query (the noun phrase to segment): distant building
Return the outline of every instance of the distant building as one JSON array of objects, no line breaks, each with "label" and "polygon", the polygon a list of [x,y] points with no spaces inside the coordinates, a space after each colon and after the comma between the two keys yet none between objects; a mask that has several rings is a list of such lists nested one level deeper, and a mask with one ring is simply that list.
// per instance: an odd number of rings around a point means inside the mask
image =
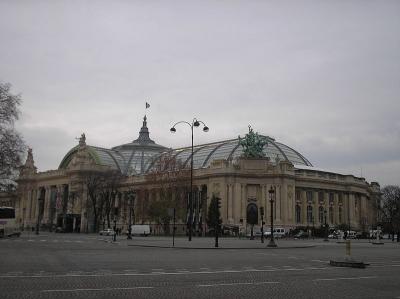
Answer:
[{"label": "distant building", "polygon": [[[265,213],[263,218],[268,226],[270,213],[269,190],[274,190],[274,222],[276,226],[287,228],[321,226],[326,221],[331,227],[341,224],[350,225],[352,229],[367,231],[371,226],[375,225],[377,213],[376,207],[380,199],[380,186],[377,182],[367,183],[365,179],[349,174],[341,174],[316,168],[301,154],[292,148],[269,137],[265,136],[267,143],[263,150],[265,157],[257,159],[242,159],[243,149],[237,138],[195,146],[193,158],[193,218],[189,220],[187,209],[187,196],[190,190],[187,179],[184,184],[171,186],[171,197],[181,197],[175,201],[184,213],[180,215],[178,233],[186,233],[187,222],[192,221],[194,234],[203,234],[207,231],[206,218],[208,205],[213,194],[222,199],[221,212],[224,227],[243,231],[249,231],[248,219],[255,216],[258,221],[257,225],[261,225],[261,206]],[[61,225],[67,231],[93,232],[96,221],[98,230],[104,224],[106,217],[103,209],[94,221],[94,210],[86,178],[89,174],[113,172],[118,175],[119,180],[112,196],[110,216],[111,220],[115,219],[117,226],[126,230],[129,221],[130,207],[132,223],[150,223],[154,232],[162,233],[165,228],[150,217],[152,204],[163,200],[162,187],[158,181],[149,179],[150,174],[158,174],[154,171],[158,161],[165,157],[172,159],[182,167],[182,173],[190,168],[191,154],[191,147],[172,149],[156,144],[150,137],[145,116],[137,139],[129,143],[107,149],[86,144],[86,136],[82,134],[78,145],[70,150],[63,158],[58,169],[37,173],[31,149],[18,180],[17,198],[15,203],[18,221],[25,228],[34,227],[38,221],[42,229],[53,229]],[[134,191],[136,197],[131,197]]]}]

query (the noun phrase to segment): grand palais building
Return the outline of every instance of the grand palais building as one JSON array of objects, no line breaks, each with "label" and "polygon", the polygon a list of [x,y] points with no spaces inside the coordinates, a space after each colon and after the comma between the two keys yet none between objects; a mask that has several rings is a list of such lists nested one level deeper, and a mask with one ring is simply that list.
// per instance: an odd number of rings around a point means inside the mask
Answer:
[{"label": "grand palais building", "polygon": [[[270,190],[274,190],[273,197],[274,225],[290,229],[300,227],[321,226],[325,221],[332,227],[342,224],[350,225],[351,229],[365,231],[376,224],[377,214],[376,207],[380,199],[380,185],[376,182],[369,183],[363,178],[348,174],[341,174],[316,168],[304,155],[294,149],[265,135],[267,143],[262,150],[264,158],[243,158],[243,150],[238,137],[207,144],[195,145],[193,149],[193,180],[190,186],[191,147],[172,149],[155,143],[150,137],[145,115],[137,140],[108,149],[86,144],[86,138],[83,133],[77,145],[64,155],[57,170],[37,172],[32,151],[29,150],[27,159],[20,172],[15,203],[17,219],[24,229],[32,229],[38,225],[41,230],[51,230],[62,226],[66,232],[95,232],[110,223],[126,231],[130,219],[132,224],[150,224],[153,233],[163,233],[166,228],[155,218],[153,208],[158,206],[166,209],[173,204],[177,211],[178,234],[187,234],[187,225],[191,220],[194,234],[201,235],[207,233],[207,208],[213,195],[220,198],[222,223],[225,228],[233,228],[243,233],[249,232],[249,213],[256,213],[256,225],[261,225],[261,210],[264,210],[264,221],[268,227],[270,223]],[[93,197],[101,198],[100,190],[96,196],[96,191],[88,178],[96,174],[107,174],[117,180],[107,192],[110,202],[107,213],[106,205],[94,201]],[[188,212],[190,187],[193,186],[192,209],[192,218]],[[170,164],[179,165],[179,171],[171,171]],[[168,204],[162,205],[162,200],[169,200]]]}]

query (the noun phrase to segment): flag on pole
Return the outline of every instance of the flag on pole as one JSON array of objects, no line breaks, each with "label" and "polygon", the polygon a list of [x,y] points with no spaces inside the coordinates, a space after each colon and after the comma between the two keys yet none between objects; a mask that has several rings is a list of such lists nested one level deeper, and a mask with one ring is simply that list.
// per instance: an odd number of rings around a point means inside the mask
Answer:
[{"label": "flag on pole", "polygon": [[150,106],[150,105],[147,101],[146,103],[146,108],[147,110]]}]

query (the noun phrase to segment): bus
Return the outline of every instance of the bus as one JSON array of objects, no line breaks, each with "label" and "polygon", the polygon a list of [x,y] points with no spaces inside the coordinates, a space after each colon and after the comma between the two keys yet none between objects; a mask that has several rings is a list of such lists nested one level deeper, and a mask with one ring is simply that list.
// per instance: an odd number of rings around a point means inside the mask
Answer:
[{"label": "bus", "polygon": [[16,222],[15,215],[15,209],[12,207],[0,207],[0,239],[1,237],[10,236],[20,236],[21,232]]}]

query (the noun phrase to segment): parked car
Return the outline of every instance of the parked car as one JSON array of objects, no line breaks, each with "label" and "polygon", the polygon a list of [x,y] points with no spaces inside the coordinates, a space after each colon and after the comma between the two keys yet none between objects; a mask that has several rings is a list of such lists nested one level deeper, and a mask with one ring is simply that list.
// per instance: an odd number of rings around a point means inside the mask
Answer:
[{"label": "parked car", "polygon": [[299,239],[308,238],[308,233],[301,230],[299,232],[294,235],[295,240],[296,239]]},{"label": "parked car", "polygon": [[58,233],[64,233],[65,232],[63,227],[58,226],[57,228],[56,226],[55,232]]},{"label": "parked car", "polygon": [[108,228],[103,230],[102,230],[98,233],[101,235],[105,235],[107,236],[114,235],[114,230],[112,228]]}]

